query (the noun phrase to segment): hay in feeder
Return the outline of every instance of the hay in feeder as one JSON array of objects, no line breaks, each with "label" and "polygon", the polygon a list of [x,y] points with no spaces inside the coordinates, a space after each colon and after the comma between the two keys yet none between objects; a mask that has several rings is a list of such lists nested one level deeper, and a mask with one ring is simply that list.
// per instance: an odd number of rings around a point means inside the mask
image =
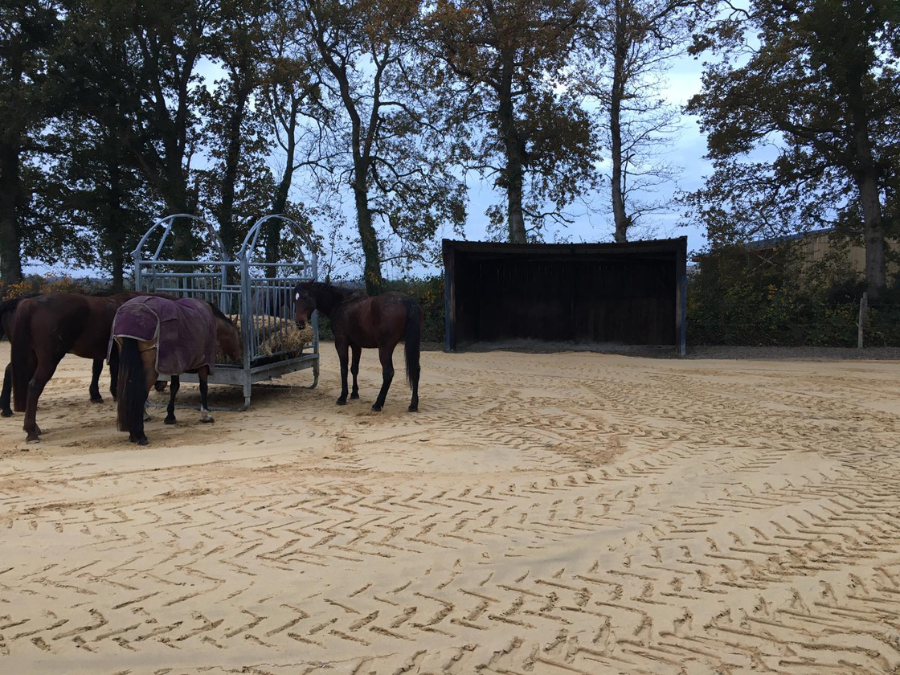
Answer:
[{"label": "hay in feeder", "polygon": [[[305,347],[312,344],[314,336],[311,324],[307,322],[303,330],[299,329],[293,320],[287,320],[265,315],[253,315],[253,326],[261,357],[273,357],[277,355],[283,359],[293,358],[299,355]],[[218,363],[228,363],[232,361],[218,348],[216,359]],[[241,320],[239,315],[229,316],[241,332]]]}]

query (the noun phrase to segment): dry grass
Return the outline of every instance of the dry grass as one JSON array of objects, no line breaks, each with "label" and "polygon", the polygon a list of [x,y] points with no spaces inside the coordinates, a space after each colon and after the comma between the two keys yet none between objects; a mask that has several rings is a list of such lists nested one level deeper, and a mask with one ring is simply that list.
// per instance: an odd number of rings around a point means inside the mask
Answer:
[{"label": "dry grass", "polygon": [[[264,315],[254,315],[253,319],[255,332],[260,343],[260,352],[262,356],[270,357],[286,351],[285,359],[300,353],[303,348],[312,344],[314,335],[312,327],[308,322],[302,330],[292,321]],[[218,348],[216,359],[218,363],[228,363],[232,361]],[[241,318],[237,315],[230,316],[237,328],[241,331]]]}]

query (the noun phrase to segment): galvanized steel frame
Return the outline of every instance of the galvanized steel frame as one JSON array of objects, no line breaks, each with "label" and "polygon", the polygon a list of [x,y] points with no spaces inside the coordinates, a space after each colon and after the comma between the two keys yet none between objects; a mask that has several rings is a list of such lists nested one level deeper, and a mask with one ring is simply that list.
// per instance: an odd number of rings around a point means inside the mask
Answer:
[{"label": "galvanized steel frame", "polygon": [[[267,338],[286,324],[294,321],[292,313],[277,318],[269,313],[270,308],[293,307],[292,292],[297,282],[317,280],[317,256],[311,242],[296,222],[282,215],[268,215],[257,220],[244,238],[236,260],[230,260],[216,229],[197,215],[174,214],[159,219],[148,229],[133,252],[135,289],[169,294],[181,297],[197,297],[215,303],[225,314],[233,314],[236,306],[241,319],[243,359],[241,364],[217,364],[214,373],[209,379],[210,383],[243,386],[244,405],[236,410],[246,410],[251,402],[252,384],[311,367],[314,379],[311,389],[317,385],[319,374],[319,332],[317,311],[312,316],[313,342],[310,352],[281,359],[289,352],[263,353]],[[189,261],[164,259],[160,257],[173,226],[180,218],[196,222],[204,228],[215,251],[213,260]],[[257,244],[264,225],[273,219],[289,225],[296,238],[302,259],[295,263],[269,263],[253,259]],[[261,296],[263,304],[263,322],[260,337],[254,317]],[[149,256],[144,256],[144,250],[155,233],[159,234],[159,243]],[[254,277],[254,270],[276,269],[274,276]],[[185,374],[180,377],[181,382],[197,382],[197,375]]]}]

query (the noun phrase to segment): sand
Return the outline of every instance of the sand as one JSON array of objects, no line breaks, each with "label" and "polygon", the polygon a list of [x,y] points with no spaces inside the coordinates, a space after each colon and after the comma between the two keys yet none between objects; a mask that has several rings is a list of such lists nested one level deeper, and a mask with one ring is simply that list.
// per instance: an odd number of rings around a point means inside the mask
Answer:
[{"label": "sand", "polygon": [[[152,445],[138,449],[114,429],[114,403],[90,404],[87,391],[91,362],[66,357],[44,395],[38,419],[46,434],[40,445],[25,445],[21,416],[0,420],[0,673],[159,673],[533,674],[612,673],[896,673],[900,663],[900,362],[671,360],[592,354],[424,353],[420,413],[406,414],[409,391],[399,372],[383,413],[369,411],[381,381],[374,352],[363,352],[360,400],[338,408],[338,360],[325,344],[320,387],[309,391],[310,371],[289,375],[277,387],[257,388],[248,413],[217,412],[215,425],[200,425],[197,411],[179,410],[179,425],[166,428],[159,410],[146,429]],[[239,404],[237,390],[212,387],[212,404]],[[182,402],[198,402],[196,386],[183,386]]]}]

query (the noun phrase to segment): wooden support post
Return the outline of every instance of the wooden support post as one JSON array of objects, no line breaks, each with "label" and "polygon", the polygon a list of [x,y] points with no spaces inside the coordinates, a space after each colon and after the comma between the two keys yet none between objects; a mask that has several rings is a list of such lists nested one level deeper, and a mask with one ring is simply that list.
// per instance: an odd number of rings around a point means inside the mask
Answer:
[{"label": "wooden support post", "polygon": [[444,268],[444,294],[445,316],[445,353],[455,351],[457,346],[456,288],[455,259],[455,252],[448,240],[443,240],[442,245]]},{"label": "wooden support post", "polygon": [[687,257],[687,237],[681,237],[678,246],[675,256],[675,341],[676,353],[680,356],[686,356],[686,317],[687,285],[686,267]]},{"label": "wooden support post", "polygon": [[864,342],[864,329],[867,307],[867,293],[864,292],[860,301],[858,325],[858,348],[862,350]]}]

